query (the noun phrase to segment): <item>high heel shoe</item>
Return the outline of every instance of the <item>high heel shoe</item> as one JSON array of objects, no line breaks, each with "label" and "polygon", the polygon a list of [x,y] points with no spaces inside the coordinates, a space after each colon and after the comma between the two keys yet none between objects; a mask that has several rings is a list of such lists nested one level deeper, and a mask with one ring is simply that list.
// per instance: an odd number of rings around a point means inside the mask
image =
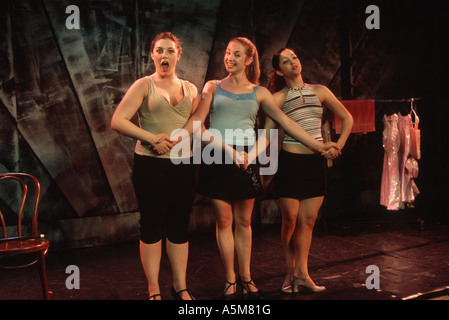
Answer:
[{"label": "high heel shoe", "polygon": [[191,300],[195,300],[195,299],[191,294],[188,289],[184,289],[177,292],[176,292],[174,288],[172,286],[171,290],[171,294],[175,300],[184,300],[182,297],[181,293],[186,292],[187,292],[191,299]]},{"label": "high heel shoe", "polygon": [[285,279],[281,287],[281,292],[284,293],[292,293],[292,284],[291,279],[292,279],[291,275],[286,275],[286,280],[288,276],[289,282],[287,283],[285,283]]},{"label": "high heel shoe", "polygon": [[307,276],[306,278],[300,278],[293,275],[292,276],[292,292],[296,293],[297,291],[298,293],[298,287],[302,287],[308,290],[308,291],[316,293],[325,291],[326,289],[324,286],[310,285],[306,283],[307,279],[311,276]]},{"label": "high heel shoe", "polygon": [[[250,299],[260,300],[264,298],[263,297],[261,293],[257,288],[255,284],[252,280],[246,282],[241,279],[239,275],[238,282],[242,289],[242,294],[246,297]],[[257,291],[251,291],[249,287],[250,286],[252,286],[257,289]]]},{"label": "high heel shoe", "polygon": [[289,285],[283,284],[281,287],[281,292],[284,293],[292,293],[292,286],[290,283]]},{"label": "high heel shoe", "polygon": [[[231,300],[235,298],[236,296],[236,287],[237,281],[236,281],[232,283],[228,281],[226,281],[226,285],[225,290],[224,290],[222,295],[224,300]],[[234,292],[230,294],[227,294],[227,291],[234,286]]]}]

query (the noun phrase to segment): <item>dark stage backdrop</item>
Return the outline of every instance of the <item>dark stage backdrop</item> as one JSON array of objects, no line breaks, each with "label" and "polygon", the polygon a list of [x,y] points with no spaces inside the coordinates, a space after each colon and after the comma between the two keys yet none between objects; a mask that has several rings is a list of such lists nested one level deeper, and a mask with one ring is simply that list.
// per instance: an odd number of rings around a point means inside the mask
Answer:
[{"label": "dark stage backdrop", "polygon": [[[253,40],[259,51],[262,73],[261,84],[266,86],[273,53],[280,47],[291,47],[298,53],[303,65],[303,76],[306,82],[326,84],[340,99],[398,99],[418,97],[417,110],[421,120],[423,154],[417,184],[421,192],[416,201],[416,208],[394,213],[388,212],[378,204],[383,157],[381,121],[383,114],[400,110],[407,112],[409,105],[376,105],[376,132],[352,135],[342,155],[329,172],[329,195],[324,206],[323,219],[338,221],[354,219],[367,221],[378,215],[409,214],[433,221],[443,221],[445,212],[437,211],[447,192],[448,171],[440,154],[445,148],[448,111],[445,95],[447,88],[441,84],[444,63],[448,56],[441,46],[447,41],[447,27],[448,5],[440,1],[419,1],[279,0],[113,0],[94,1],[18,0],[2,0],[0,6],[0,172],[29,172],[40,180],[43,190],[40,211],[40,229],[50,237],[56,247],[68,247],[106,243],[134,238],[138,235],[138,209],[130,179],[135,141],[110,130],[111,116],[126,91],[135,80],[152,72],[149,47],[154,34],[170,30],[182,39],[184,53],[178,67],[179,76],[191,81],[201,90],[205,81],[224,77],[223,56],[228,41],[235,36],[244,36]],[[377,5],[380,10],[380,29],[368,29],[364,23],[369,16],[364,10],[370,5]],[[69,4],[79,7],[79,29],[67,29],[66,22],[73,12],[65,13]],[[2,205],[11,206],[10,195],[2,188],[0,194]],[[212,219],[209,211],[200,211],[204,213],[195,219]],[[196,207],[207,207],[207,201],[198,197]]]}]

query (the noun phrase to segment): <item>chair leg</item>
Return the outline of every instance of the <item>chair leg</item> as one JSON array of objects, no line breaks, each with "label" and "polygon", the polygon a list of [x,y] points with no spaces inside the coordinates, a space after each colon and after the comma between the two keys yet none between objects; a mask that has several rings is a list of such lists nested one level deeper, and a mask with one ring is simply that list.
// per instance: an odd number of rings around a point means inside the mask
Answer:
[{"label": "chair leg", "polygon": [[47,279],[46,264],[45,257],[45,253],[46,252],[43,251],[39,252],[39,270],[41,281],[43,296],[44,300],[48,300],[50,299],[49,294]]}]

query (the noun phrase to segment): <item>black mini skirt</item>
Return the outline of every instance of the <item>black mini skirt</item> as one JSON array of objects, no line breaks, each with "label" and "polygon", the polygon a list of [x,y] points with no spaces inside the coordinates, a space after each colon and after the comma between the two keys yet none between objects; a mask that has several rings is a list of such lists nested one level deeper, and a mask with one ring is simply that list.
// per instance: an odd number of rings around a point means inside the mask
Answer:
[{"label": "black mini skirt", "polygon": [[[221,164],[216,163],[208,164],[202,162],[199,173],[198,184],[198,192],[213,199],[230,200],[235,200],[252,199],[263,193],[259,173],[259,164],[251,164],[246,171],[237,167],[234,163],[230,164],[225,164],[225,155],[224,151],[221,151]],[[244,151],[248,151],[246,147]]]},{"label": "black mini skirt", "polygon": [[291,153],[281,149],[279,156],[278,169],[274,179],[274,186],[276,194],[280,197],[293,198],[301,200],[326,195],[326,159],[320,154],[299,154]]}]

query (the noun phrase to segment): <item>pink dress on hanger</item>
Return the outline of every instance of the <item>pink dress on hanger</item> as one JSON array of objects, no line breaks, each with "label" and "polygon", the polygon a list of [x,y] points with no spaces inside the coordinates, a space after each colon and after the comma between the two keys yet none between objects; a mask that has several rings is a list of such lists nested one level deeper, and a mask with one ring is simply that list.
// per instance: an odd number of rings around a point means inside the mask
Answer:
[{"label": "pink dress on hanger", "polygon": [[399,115],[398,128],[401,142],[400,151],[401,162],[400,169],[401,191],[401,201],[405,203],[409,206],[411,206],[415,200],[415,196],[419,194],[419,191],[413,179],[417,177],[418,171],[418,164],[416,160],[411,156],[411,137],[410,133],[412,125],[412,121],[411,114],[405,116]]},{"label": "pink dress on hanger", "polygon": [[384,115],[383,121],[384,125],[383,136],[383,146],[385,151],[384,158],[381,185],[380,204],[385,206],[389,210],[397,210],[403,208],[403,204],[401,200],[401,184],[400,177],[399,148],[401,143],[398,126],[398,114],[394,114],[389,116]]}]

